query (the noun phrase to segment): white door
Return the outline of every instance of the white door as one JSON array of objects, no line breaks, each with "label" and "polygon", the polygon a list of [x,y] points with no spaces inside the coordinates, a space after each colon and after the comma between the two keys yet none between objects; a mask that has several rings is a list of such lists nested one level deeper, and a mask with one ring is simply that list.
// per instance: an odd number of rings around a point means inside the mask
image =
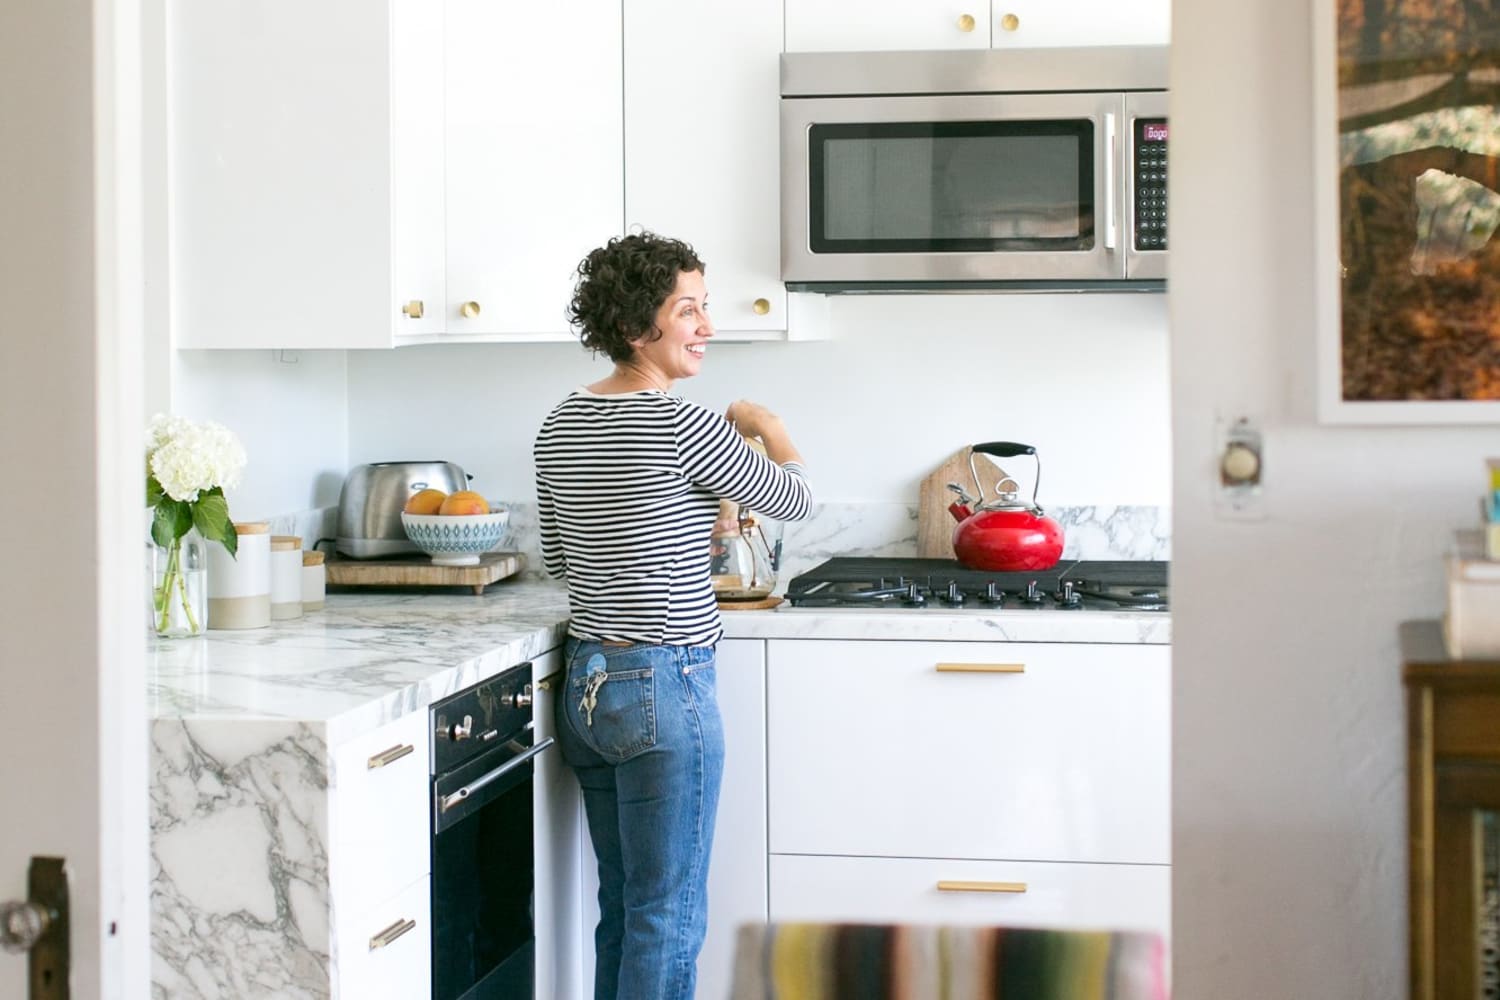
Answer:
[{"label": "white door", "polygon": [[[143,550],[144,545],[139,123],[140,0],[6,4],[0,20],[0,126],[10,138],[0,156],[0,336],[6,358],[0,369],[0,451],[8,471],[3,535],[7,569],[0,584],[0,901],[24,899],[31,856],[64,856],[70,875],[71,995],[76,998],[145,998],[148,994],[148,944]],[[0,997],[28,997],[26,956],[0,951]]]}]

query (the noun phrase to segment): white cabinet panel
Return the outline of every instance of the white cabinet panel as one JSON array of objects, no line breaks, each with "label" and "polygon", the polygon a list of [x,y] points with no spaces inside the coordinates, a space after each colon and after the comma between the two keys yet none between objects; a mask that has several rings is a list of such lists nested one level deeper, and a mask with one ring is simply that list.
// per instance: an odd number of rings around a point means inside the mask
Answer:
[{"label": "white cabinet panel", "polygon": [[1170,0],[1131,0],[1125,3],[1094,0],[981,0],[977,3],[949,2],[936,4],[914,0],[786,0],[786,50],[790,52],[904,50],[1167,44],[1170,34]]},{"label": "white cabinet panel", "polygon": [[1060,3],[1055,0],[993,0],[991,23],[993,48],[1155,44],[1167,44],[1170,37],[1170,0],[1070,0]]},{"label": "white cabinet panel", "polygon": [[786,52],[985,48],[990,47],[989,0],[932,2],[906,0],[786,0]]},{"label": "white cabinet panel", "polygon": [[[441,79],[440,53],[427,44],[441,11],[417,0],[332,0],[314,5],[174,2],[167,5],[168,176],[170,320],[175,346],[191,348],[307,347],[312,348],[389,347],[397,315],[389,311],[397,298],[440,295],[428,278],[396,279],[399,258],[391,217],[397,171],[430,184],[434,178],[419,144],[397,165],[392,145],[392,120],[412,121],[411,104],[393,108],[393,74],[420,93],[423,79]],[[413,205],[399,225],[404,242],[428,242],[441,221]],[[441,106],[425,109],[426,116],[441,116]]]},{"label": "white cabinet panel", "polygon": [[334,749],[332,783],[330,791],[330,840],[329,855],[331,891],[337,913],[360,913],[379,900],[386,899],[430,870],[430,810],[428,712],[416,711]]},{"label": "white cabinet panel", "polygon": [[669,0],[632,0],[625,10],[625,218],[627,229],[641,227],[691,243],[705,262],[712,318],[718,330],[735,335],[787,331],[787,294],[780,278],[779,219],[779,54],[782,49],[781,0],[750,0],[729,7],[721,4],[683,4]]},{"label": "white cabinet panel", "polygon": [[765,683],[765,642],[760,640],[722,640],[716,650],[716,684],[725,737],[725,765],[708,881],[709,914],[706,940],[698,960],[698,996],[721,999],[730,995],[736,931],[741,923],[767,920],[767,877]]},{"label": "white cabinet panel", "polygon": [[[1170,934],[1170,868],[1165,866],[963,861],[922,858],[858,858],[772,855],[771,862],[771,919],[777,921],[810,921],[1047,927],[1058,929],[1143,930]],[[939,883],[969,883],[969,888],[939,890]],[[1000,887],[1023,891],[983,891],[979,886]]]},{"label": "white cabinet panel", "polygon": [[[582,950],[583,946],[581,862],[583,847],[583,819],[580,793],[575,779],[562,760],[560,748],[554,746],[536,757],[535,781],[535,910],[537,957],[535,996],[538,1000],[589,995],[583,984]],[[562,677],[560,651],[554,650],[533,659],[535,740],[539,742],[556,734],[554,707]]]},{"label": "white cabinet panel", "polygon": [[[448,0],[447,39],[447,334],[458,337],[550,334],[571,339],[565,318],[577,264],[587,252],[618,233],[623,221],[621,74],[621,5],[579,0],[541,4],[494,3],[490,0]],[[463,304],[476,303],[479,312],[466,316]]]},{"label": "white cabinet panel", "polygon": [[[1166,864],[1170,856],[1170,692],[1168,647],[1139,645],[803,641],[771,642],[768,667],[770,850],[782,853],[1146,863]],[[1016,673],[939,670],[939,664],[1017,669]]]},{"label": "white cabinet panel", "polygon": [[423,1000],[431,996],[430,880],[424,876],[393,897],[357,914],[339,915],[335,960],[333,997],[337,1000]]}]

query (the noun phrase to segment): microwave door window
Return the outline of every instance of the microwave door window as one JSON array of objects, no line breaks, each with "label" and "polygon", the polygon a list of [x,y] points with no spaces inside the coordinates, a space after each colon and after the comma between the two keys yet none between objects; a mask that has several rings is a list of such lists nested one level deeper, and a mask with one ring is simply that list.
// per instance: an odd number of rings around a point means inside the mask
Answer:
[{"label": "microwave door window", "polygon": [[898,253],[939,251],[986,252],[1050,250],[1087,251],[1094,247],[1093,162],[1092,123],[1077,122],[826,125],[812,127],[811,247],[814,252]]}]

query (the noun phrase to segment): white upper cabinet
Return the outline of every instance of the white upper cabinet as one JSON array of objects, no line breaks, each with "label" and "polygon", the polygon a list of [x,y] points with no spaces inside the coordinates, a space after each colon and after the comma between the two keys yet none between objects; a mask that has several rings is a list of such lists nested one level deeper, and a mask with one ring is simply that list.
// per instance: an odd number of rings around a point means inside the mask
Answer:
[{"label": "white upper cabinet", "polygon": [[448,0],[446,78],[447,110],[447,304],[444,324],[451,338],[571,339],[566,318],[576,267],[586,253],[620,232],[623,220],[620,3],[579,0],[541,4],[497,3],[492,0]]},{"label": "white upper cabinet", "polygon": [[[174,0],[167,5],[166,140],[171,326],[176,346],[191,348],[307,347],[326,348],[389,346],[398,330],[397,301],[441,301],[443,293],[441,105],[423,106],[441,80],[441,7],[416,0],[332,0],[316,4],[202,3]],[[417,320],[415,332],[428,332],[432,324]]]},{"label": "white upper cabinet", "polygon": [[931,3],[921,0],[786,0],[786,51],[797,52],[1081,46],[1168,43],[1170,29],[1170,0],[982,0],[978,3]]},{"label": "white upper cabinet", "polygon": [[735,339],[776,338],[789,330],[787,293],[780,277],[779,218],[779,60],[783,37],[782,0],[748,0],[735,4],[684,4],[670,0],[630,0],[625,7],[625,218],[627,231],[643,228],[690,243],[705,262],[711,315],[719,332]]}]

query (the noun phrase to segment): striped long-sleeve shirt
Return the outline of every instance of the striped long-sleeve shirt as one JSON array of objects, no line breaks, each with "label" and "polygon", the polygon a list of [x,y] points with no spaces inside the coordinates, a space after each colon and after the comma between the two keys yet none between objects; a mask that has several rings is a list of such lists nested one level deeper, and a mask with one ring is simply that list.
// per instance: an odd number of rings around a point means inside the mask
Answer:
[{"label": "striped long-sleeve shirt", "polygon": [[722,626],[710,579],[710,536],[722,498],[777,520],[801,520],[811,512],[811,490],[798,463],[776,464],[748,444],[720,414],[657,390],[601,395],[580,388],[566,398],[546,417],[534,443],[540,538],[544,566],[550,575],[567,579],[571,612],[570,634],[583,639],[705,646],[721,638]]}]

